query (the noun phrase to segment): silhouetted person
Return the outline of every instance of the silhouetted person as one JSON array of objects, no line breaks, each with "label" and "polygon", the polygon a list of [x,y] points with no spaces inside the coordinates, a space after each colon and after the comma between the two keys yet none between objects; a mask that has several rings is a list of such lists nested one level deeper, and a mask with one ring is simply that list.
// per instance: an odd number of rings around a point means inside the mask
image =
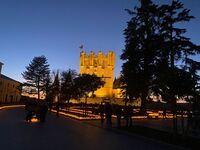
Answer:
[{"label": "silhouetted person", "polygon": [[190,128],[192,128],[193,124],[192,114],[189,109],[188,111],[187,114],[188,112],[187,117],[187,130],[185,131],[189,132]]},{"label": "silhouetted person", "polygon": [[29,105],[29,101],[25,102],[25,110],[28,111]]},{"label": "silhouetted person", "polygon": [[105,105],[101,104],[99,106],[99,114],[101,118],[101,125],[103,128],[104,122],[104,106]]},{"label": "silhouetted person", "polygon": [[50,100],[49,105],[49,112],[51,112],[52,106],[52,102]]},{"label": "silhouetted person", "polygon": [[164,108],[163,111],[163,118],[166,118],[166,108]]},{"label": "silhouetted person", "polygon": [[124,116],[126,120],[126,126],[129,127],[127,126],[131,127],[132,126],[132,122],[133,110],[132,106],[129,104],[129,105],[125,107],[125,113],[124,111],[125,116]]},{"label": "silhouetted person", "polygon": [[40,122],[45,122],[46,118],[47,110],[48,112],[48,107],[46,103],[42,103],[40,107]]},{"label": "silhouetted person", "polygon": [[34,106],[33,102],[30,101],[26,103],[25,109],[27,112],[27,114],[25,118],[27,122],[31,122],[31,120],[34,114]]},{"label": "silhouetted person", "polygon": [[113,126],[112,125],[112,107],[110,103],[106,103],[105,106],[105,114],[108,128],[109,127]]},{"label": "silhouetted person", "polygon": [[29,122],[31,122],[32,116],[33,118],[34,112],[32,110],[28,110],[26,117],[26,121]]},{"label": "silhouetted person", "polygon": [[121,106],[117,105],[119,106],[116,106],[116,111],[117,121],[117,125],[119,129],[121,126],[121,122],[122,110]]},{"label": "silhouetted person", "polygon": [[37,118],[39,120],[41,120],[41,105],[42,104],[38,103],[35,108],[36,119]]},{"label": "silhouetted person", "polygon": [[56,112],[57,110],[56,114],[57,118],[59,115],[60,107],[60,103],[59,100],[56,104]]}]

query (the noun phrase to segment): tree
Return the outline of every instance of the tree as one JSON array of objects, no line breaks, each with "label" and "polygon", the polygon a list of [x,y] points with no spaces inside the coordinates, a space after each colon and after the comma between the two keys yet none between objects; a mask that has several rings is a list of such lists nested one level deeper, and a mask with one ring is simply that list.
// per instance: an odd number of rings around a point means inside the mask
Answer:
[{"label": "tree", "polygon": [[156,21],[157,5],[153,4],[150,0],[141,0],[141,7],[136,7],[134,11],[127,10],[130,15],[133,16],[129,22],[127,27],[124,31],[125,39],[125,48],[120,58],[125,61],[122,66],[121,77],[122,75],[122,80],[125,90],[125,95],[129,100],[141,98],[141,107],[140,111],[144,113],[145,111],[145,104],[148,96],[149,88],[153,75],[154,62],[156,58],[157,43],[158,41],[156,30],[157,26]]},{"label": "tree", "polygon": [[200,62],[198,62],[194,60],[187,58],[186,63],[185,70],[188,70],[191,74],[191,75],[193,82],[193,87],[191,88],[192,92],[191,96],[190,94],[189,96],[191,97],[186,99],[189,100],[190,103],[193,103],[193,108],[194,112],[196,110],[200,110],[200,100],[199,102],[200,94],[200,84],[199,86],[200,74],[199,76],[198,72],[200,69]]},{"label": "tree", "polygon": [[[159,29],[160,38],[163,39],[161,43],[162,47],[159,52],[160,58],[162,58],[158,61],[157,68],[157,73],[156,78],[159,79],[158,85],[160,93],[163,98],[168,95],[167,101],[171,104],[171,108],[173,112],[174,131],[177,132],[177,118],[176,114],[177,108],[176,103],[177,99],[190,95],[191,96],[194,85],[194,81],[190,70],[184,70],[187,60],[193,55],[197,55],[200,51],[200,47],[191,42],[190,39],[184,36],[187,30],[183,28],[178,27],[177,24],[180,23],[187,22],[194,18],[194,17],[189,14],[191,10],[185,9],[183,4],[179,1],[172,0],[171,4],[165,5],[161,5],[158,10],[159,10],[159,17],[161,18],[159,24],[160,24]],[[183,66],[179,66],[180,63]],[[163,91],[165,92],[163,96]]]},{"label": "tree", "polygon": [[[79,95],[79,97],[85,97],[85,105],[87,104],[87,100],[89,93],[93,93],[92,94],[99,88],[102,87],[105,83],[106,82],[102,81],[101,77],[99,77],[94,74],[90,75],[91,74],[84,74],[80,75],[76,78],[74,79],[76,90],[77,88],[77,95]],[[86,114],[86,111],[85,112]]]},{"label": "tree", "polygon": [[26,82],[25,84],[31,88],[31,89],[36,91],[38,96],[38,101],[40,98],[40,93],[42,92],[46,93],[45,92],[44,88],[47,81],[47,79],[50,73],[49,66],[48,61],[47,63],[47,58],[44,56],[37,56],[39,57],[34,57],[30,64],[27,66],[26,67],[26,71],[23,72],[22,75]]},{"label": "tree", "polygon": [[60,74],[58,69],[56,73],[54,72],[53,71],[54,77],[54,79],[51,89],[53,97],[54,98],[56,98],[58,102],[59,100],[60,102],[60,95],[61,89],[60,78]]},{"label": "tree", "polygon": [[44,84],[44,89],[46,94],[45,99],[47,102],[52,102],[53,98],[52,93],[51,87],[52,89],[52,80],[50,76],[50,74],[49,74],[46,79],[45,86]]},{"label": "tree", "polygon": [[61,73],[61,98],[64,102],[65,101],[67,100],[69,105],[69,102],[71,98],[77,98],[77,94],[75,86],[74,80],[77,76],[77,74],[75,70],[74,70],[68,69],[70,70],[64,71]]},{"label": "tree", "polygon": [[93,94],[95,90],[96,91],[99,88],[103,86],[105,83],[106,82],[102,81],[101,77],[99,77],[94,74],[90,75],[91,74],[81,74],[83,75],[79,75],[74,81],[75,81],[76,88],[77,87],[80,94],[78,95],[83,96],[86,98],[86,101],[85,101],[87,104],[87,98],[90,92],[91,93]]},{"label": "tree", "polygon": [[195,17],[189,15],[190,10],[183,7],[184,6],[181,2],[173,0],[170,4],[154,5],[151,0],[141,0],[141,6],[135,8],[135,11],[128,10],[128,13],[133,16],[129,22],[127,27],[124,32],[126,45],[120,58],[125,61],[122,67],[122,79],[125,90],[125,94],[130,98],[136,98],[140,97],[142,101],[141,110],[145,109],[145,101],[150,91],[154,94],[162,95],[162,99],[170,103],[174,118],[175,133],[177,124],[176,115],[176,102],[179,98],[192,95],[195,85],[199,79],[195,77],[196,72],[191,73],[191,63],[189,68],[185,66],[190,65],[186,63],[191,57],[193,55],[199,54],[200,50],[200,47],[191,42],[189,38],[185,37],[186,29],[180,28],[177,24],[189,21]]}]

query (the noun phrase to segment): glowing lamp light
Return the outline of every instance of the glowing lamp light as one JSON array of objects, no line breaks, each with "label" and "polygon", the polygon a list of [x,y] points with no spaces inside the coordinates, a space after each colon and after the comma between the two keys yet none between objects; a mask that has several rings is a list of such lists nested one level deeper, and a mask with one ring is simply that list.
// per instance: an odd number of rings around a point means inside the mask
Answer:
[{"label": "glowing lamp light", "polygon": [[36,118],[32,118],[31,121],[31,123],[36,123],[40,121]]},{"label": "glowing lamp light", "polygon": [[2,106],[1,105],[0,110],[3,109],[8,108],[12,108],[25,107],[25,105],[9,105],[7,106]]}]

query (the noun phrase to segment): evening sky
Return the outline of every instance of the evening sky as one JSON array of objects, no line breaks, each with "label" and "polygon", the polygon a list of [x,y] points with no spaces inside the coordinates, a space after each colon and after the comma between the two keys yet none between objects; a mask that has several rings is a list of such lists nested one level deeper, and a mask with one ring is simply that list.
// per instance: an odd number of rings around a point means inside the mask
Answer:
[{"label": "evening sky", "polygon": [[[80,45],[83,45],[83,50],[87,52],[93,51],[96,53],[100,50],[106,53],[110,50],[114,51],[116,54],[116,63],[115,76],[118,76],[120,72],[122,63],[120,56],[124,47],[124,38],[123,31],[126,27],[130,17],[124,9],[133,9],[138,4],[138,0],[0,0],[0,62],[4,62],[2,73],[14,79],[22,82],[23,80],[21,74],[33,58],[35,56],[45,55],[47,57],[51,70],[61,69],[59,70],[75,69],[79,73],[79,61]],[[196,18],[190,22],[182,25],[188,29],[187,36],[191,38],[194,43],[200,45],[200,40],[199,36],[200,32],[200,0],[181,0],[185,5],[185,7],[191,9],[191,14],[195,16]],[[169,0],[157,0],[157,2],[162,3],[169,2]]]}]

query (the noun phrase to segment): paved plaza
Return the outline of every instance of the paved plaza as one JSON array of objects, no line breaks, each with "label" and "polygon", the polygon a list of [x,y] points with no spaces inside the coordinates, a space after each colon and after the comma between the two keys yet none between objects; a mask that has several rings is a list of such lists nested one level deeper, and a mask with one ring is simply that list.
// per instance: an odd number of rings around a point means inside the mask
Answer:
[{"label": "paved plaza", "polygon": [[0,144],[2,150],[129,150],[133,149],[138,150],[146,150],[150,149],[155,150],[175,150],[182,149],[172,145],[167,144],[139,136],[116,132],[107,129],[103,129],[96,126],[93,126],[87,123],[61,116],[58,117],[54,114],[48,114],[47,119],[45,123],[27,123],[24,119],[26,114],[24,108],[14,108],[10,109],[6,109],[0,110],[0,127],[1,131]]}]

